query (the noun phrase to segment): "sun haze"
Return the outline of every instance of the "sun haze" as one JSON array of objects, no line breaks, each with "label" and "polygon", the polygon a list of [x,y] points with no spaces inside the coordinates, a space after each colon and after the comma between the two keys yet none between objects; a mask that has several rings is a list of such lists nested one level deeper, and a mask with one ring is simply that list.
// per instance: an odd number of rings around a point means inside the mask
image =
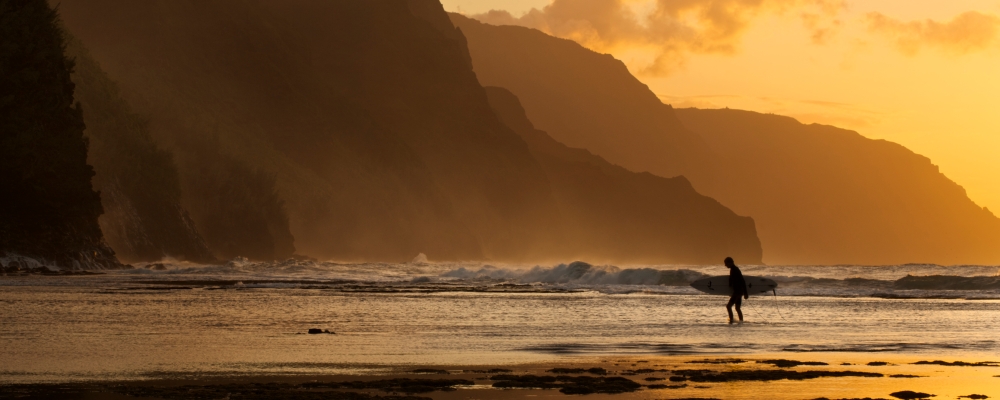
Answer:
[{"label": "sun haze", "polygon": [[994,156],[1000,145],[1000,115],[995,112],[1000,100],[1000,80],[995,72],[1000,58],[1000,0],[973,0],[942,2],[823,0],[716,1],[596,0],[475,1],[445,0],[444,7],[488,23],[522,25],[575,41],[593,50],[608,53],[624,61],[631,71],[666,103],[676,107],[733,108],[791,116],[804,123],[828,124],[857,131],[868,138],[891,140],[931,159],[945,175],[964,187],[973,201],[994,211],[1000,209],[1000,159]]}]

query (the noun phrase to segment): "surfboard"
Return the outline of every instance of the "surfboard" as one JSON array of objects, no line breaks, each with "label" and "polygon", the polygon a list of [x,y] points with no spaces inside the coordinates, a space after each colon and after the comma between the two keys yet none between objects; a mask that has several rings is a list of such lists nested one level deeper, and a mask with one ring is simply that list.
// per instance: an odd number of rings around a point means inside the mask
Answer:
[{"label": "surfboard", "polygon": [[[697,280],[691,283],[691,286],[700,291],[710,294],[731,296],[733,291],[729,284],[729,275],[717,276]],[[747,286],[747,294],[754,295],[771,292],[778,286],[774,280],[762,277],[748,276],[744,276]]]}]

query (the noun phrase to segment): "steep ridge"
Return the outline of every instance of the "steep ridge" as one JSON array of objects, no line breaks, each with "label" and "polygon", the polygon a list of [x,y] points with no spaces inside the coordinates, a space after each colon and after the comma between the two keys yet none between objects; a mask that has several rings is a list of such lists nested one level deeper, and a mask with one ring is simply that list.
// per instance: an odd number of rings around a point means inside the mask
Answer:
[{"label": "steep ridge", "polygon": [[730,255],[741,262],[757,264],[761,262],[761,248],[752,218],[740,217],[711,198],[698,194],[685,177],[663,178],[647,173],[635,173],[610,163],[586,150],[570,148],[549,137],[545,132],[535,129],[516,96],[504,88],[486,87],[490,103],[503,121],[524,139],[546,173],[559,209],[564,217],[568,248],[562,251],[576,258],[606,262],[712,264]]},{"label": "steep ridge", "polygon": [[770,244],[765,250],[781,255],[781,263],[829,263],[890,264],[905,262],[928,262],[942,264],[994,264],[1000,261],[1000,221],[992,213],[969,200],[964,189],[943,175],[930,160],[893,142],[867,139],[856,132],[817,124],[806,125],[788,117],[725,109],[717,110],[677,109],[676,114],[686,125],[705,139],[727,167],[720,180],[706,183],[704,190],[735,210],[756,217],[761,240]]},{"label": "steep ridge", "polygon": [[426,1],[246,1],[226,0],[197,2],[102,0],[61,1],[61,10],[68,29],[81,39],[111,78],[119,83],[123,97],[141,114],[148,116],[153,137],[177,156],[186,207],[204,232],[205,216],[213,214],[203,193],[198,181],[206,173],[221,169],[205,163],[206,158],[228,157],[274,176],[300,251],[317,257],[400,261],[423,251],[435,259],[514,259],[526,257],[556,230],[558,216],[543,174],[522,141],[496,119],[472,70],[463,37],[452,27],[439,3]]},{"label": "steep ridge", "polygon": [[[504,87],[520,98],[531,121],[558,141],[587,150],[634,171],[649,171],[661,176],[686,175],[698,191],[717,199],[737,213],[754,218],[767,263],[792,264],[892,264],[914,262],[949,264],[1000,262],[1000,219],[972,203],[961,187],[944,177],[929,160],[893,143],[866,139],[856,133],[825,126],[803,125],[789,118],[725,110],[675,110],[663,104],[618,61],[607,55],[597,54],[571,42],[522,27],[486,25],[453,13],[451,18],[467,37],[476,73],[483,85]],[[672,161],[690,154],[682,165]],[[602,135],[607,139],[602,142],[591,138]]]},{"label": "steep ridge", "polygon": [[155,261],[167,257],[198,262],[212,262],[214,258],[196,229],[188,213],[181,205],[181,191],[179,177],[171,155],[156,144],[149,133],[147,123],[142,117],[134,113],[120,96],[117,88],[78,40],[68,37],[67,54],[77,62],[72,81],[76,84],[76,98],[84,109],[85,134],[89,141],[88,162],[95,168],[94,187],[100,191],[104,213],[99,220],[102,232],[120,259],[127,262]]},{"label": "steep ridge", "polygon": [[647,171],[663,177],[686,175],[690,178],[706,173],[704,160],[709,156],[709,151],[699,136],[684,129],[681,123],[647,86],[632,77],[623,63],[609,55],[592,52],[570,40],[554,38],[534,29],[512,26],[493,26],[456,14],[450,14],[452,20],[468,38],[475,71],[483,85],[502,87],[512,91],[522,100],[530,120],[554,139],[571,147],[587,149],[612,162],[638,172]]},{"label": "steep ridge", "polygon": [[70,269],[115,268],[123,267],[105,242],[97,220],[103,211],[99,195],[90,184],[95,171],[87,162],[88,143],[83,133],[85,127],[81,109],[74,97],[74,85],[70,77],[74,63],[64,55],[65,42],[54,11],[42,0],[19,0],[0,3],[0,189],[0,264],[7,268],[33,267],[39,264]]}]

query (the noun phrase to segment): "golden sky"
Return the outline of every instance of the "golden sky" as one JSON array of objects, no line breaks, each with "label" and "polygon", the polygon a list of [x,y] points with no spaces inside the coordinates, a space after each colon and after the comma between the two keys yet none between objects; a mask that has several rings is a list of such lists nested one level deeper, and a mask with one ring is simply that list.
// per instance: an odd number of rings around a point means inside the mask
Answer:
[{"label": "golden sky", "polygon": [[853,129],[870,138],[891,140],[931,159],[944,174],[966,188],[971,199],[1000,215],[1000,0],[442,0],[446,9],[474,16],[496,9],[510,12],[479,17],[489,22],[518,24],[537,28],[553,35],[573,39],[597,51],[613,54],[667,103],[679,107],[736,108],[787,115],[806,123],[822,123]]}]

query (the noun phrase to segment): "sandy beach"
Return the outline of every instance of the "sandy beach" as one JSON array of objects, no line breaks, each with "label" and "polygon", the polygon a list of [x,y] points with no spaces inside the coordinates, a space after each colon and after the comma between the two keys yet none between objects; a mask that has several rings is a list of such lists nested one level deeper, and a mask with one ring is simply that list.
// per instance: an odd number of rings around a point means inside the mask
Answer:
[{"label": "sandy beach", "polygon": [[50,384],[0,385],[0,398],[21,399],[353,399],[468,399],[543,398],[583,396],[592,399],[615,398],[666,399],[863,399],[925,398],[950,399],[967,398],[980,399],[1000,397],[1000,363],[984,360],[924,360],[917,357],[883,356],[862,357],[842,354],[814,354],[789,358],[787,353],[749,357],[658,357],[583,359],[557,363],[507,365],[453,366],[412,366],[342,365],[340,369],[354,372],[324,375],[222,376],[150,376],[145,380]]}]

